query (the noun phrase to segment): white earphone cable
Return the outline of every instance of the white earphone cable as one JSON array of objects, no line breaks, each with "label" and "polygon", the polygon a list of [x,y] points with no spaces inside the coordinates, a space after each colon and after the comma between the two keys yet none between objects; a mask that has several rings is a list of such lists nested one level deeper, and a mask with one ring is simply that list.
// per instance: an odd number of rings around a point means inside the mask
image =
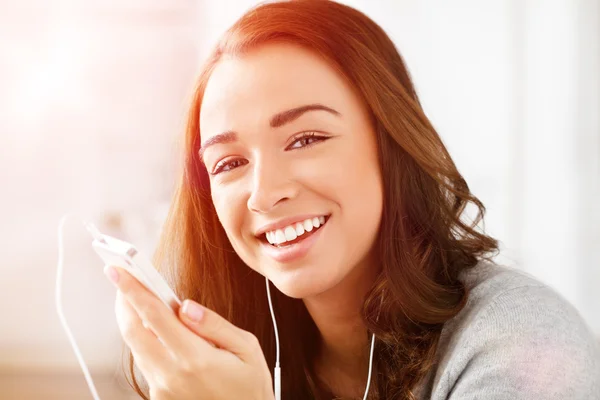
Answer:
[{"label": "white earphone cable", "polygon": [[62,282],[64,258],[64,246],[63,231],[66,220],[75,214],[69,213],[63,216],[60,221],[58,231],[58,259],[56,283],[55,301],[58,315],[61,323],[73,348],[77,359],[84,374],[85,378],[94,400],[101,400],[98,394],[92,378],[74,337],[68,325],[63,311],[62,300]]},{"label": "white earphone cable", "polygon": [[274,386],[275,400],[281,400],[281,385],[280,362],[280,349],[279,340],[278,329],[274,312],[272,302],[270,291],[270,287],[268,278],[265,278],[266,280],[267,295],[271,314],[274,327],[275,336],[276,340],[276,360],[274,372]]},{"label": "white earphone cable", "polygon": [[368,374],[367,383],[364,395],[363,400],[366,400],[368,396],[371,381],[372,369],[374,351],[375,341],[375,336],[373,333],[372,336],[370,354],[369,369]]}]

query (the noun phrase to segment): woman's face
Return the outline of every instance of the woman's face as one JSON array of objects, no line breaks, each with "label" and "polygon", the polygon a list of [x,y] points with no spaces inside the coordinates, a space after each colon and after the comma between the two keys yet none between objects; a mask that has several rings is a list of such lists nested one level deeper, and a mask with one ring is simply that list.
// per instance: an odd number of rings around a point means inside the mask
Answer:
[{"label": "woman's face", "polygon": [[378,162],[376,138],[366,107],[349,85],[330,65],[311,51],[289,44],[274,43],[265,45],[239,58],[226,57],[218,63],[208,82],[202,103],[200,122],[202,145],[201,153],[210,177],[212,198],[220,221],[235,251],[246,264],[271,280],[278,289],[290,297],[305,298],[323,293],[335,287],[353,272],[376,267],[372,251],[380,223],[383,201],[383,187]]}]

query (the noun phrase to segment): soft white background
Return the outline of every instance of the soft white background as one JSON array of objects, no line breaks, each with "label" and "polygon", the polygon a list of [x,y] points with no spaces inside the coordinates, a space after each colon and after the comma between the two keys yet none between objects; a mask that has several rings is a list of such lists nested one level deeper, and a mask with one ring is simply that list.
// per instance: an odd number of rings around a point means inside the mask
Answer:
[{"label": "soft white background", "polygon": [[[0,293],[0,371],[79,370],[55,312],[54,290],[57,255],[57,224],[62,213],[76,209],[94,220],[100,228],[130,240],[148,253],[152,250],[173,186],[177,162],[177,140],[181,135],[189,94],[202,59],[219,34],[255,1],[118,0],[86,1],[1,0],[0,5]],[[427,115],[434,123],[471,188],[488,208],[486,229],[504,243],[501,261],[521,268],[548,283],[574,304],[596,333],[600,334],[600,137],[600,0],[356,0],[344,2],[364,11],[390,34],[408,64]],[[102,264],[89,249],[90,238],[75,218],[66,228],[64,297],[67,315],[92,370],[113,372],[122,352],[113,312],[114,290],[102,274]]]}]

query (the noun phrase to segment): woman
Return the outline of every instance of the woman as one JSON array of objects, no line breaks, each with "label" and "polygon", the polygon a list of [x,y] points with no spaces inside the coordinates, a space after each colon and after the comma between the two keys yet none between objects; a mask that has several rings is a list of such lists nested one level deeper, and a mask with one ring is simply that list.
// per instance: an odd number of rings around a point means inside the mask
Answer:
[{"label": "woman", "polygon": [[[132,353],[130,369],[134,374],[134,360],[147,384],[151,399],[273,399],[272,378],[277,351],[264,278],[271,282],[272,302],[281,340],[282,394],[284,399],[362,398],[366,388],[370,399],[591,399],[600,394],[600,350],[579,314],[556,293],[529,276],[491,262],[498,242],[475,228],[486,210],[468,187],[422,109],[401,56],[381,28],[357,10],[329,1],[302,0],[261,5],[248,12],[224,35],[202,71],[192,103],[185,140],[185,164],[155,261],[162,270],[171,267],[176,290],[187,301],[176,316],[122,270],[106,269],[119,288],[116,308],[119,326]],[[480,211],[474,224],[460,218],[469,202]],[[136,391],[147,399],[134,377]]]}]

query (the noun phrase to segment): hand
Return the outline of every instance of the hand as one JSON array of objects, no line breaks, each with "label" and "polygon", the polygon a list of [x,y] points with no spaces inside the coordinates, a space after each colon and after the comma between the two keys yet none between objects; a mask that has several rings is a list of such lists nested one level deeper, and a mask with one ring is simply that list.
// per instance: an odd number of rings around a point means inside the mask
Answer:
[{"label": "hand", "polygon": [[270,372],[258,341],[254,335],[235,326],[214,312],[191,300],[186,300],[176,315],[158,298],[125,270],[118,267],[106,267],[105,272],[118,289],[115,307],[118,325],[124,340],[134,355],[138,367],[148,382],[151,400],[243,399],[270,400],[274,397]]}]

